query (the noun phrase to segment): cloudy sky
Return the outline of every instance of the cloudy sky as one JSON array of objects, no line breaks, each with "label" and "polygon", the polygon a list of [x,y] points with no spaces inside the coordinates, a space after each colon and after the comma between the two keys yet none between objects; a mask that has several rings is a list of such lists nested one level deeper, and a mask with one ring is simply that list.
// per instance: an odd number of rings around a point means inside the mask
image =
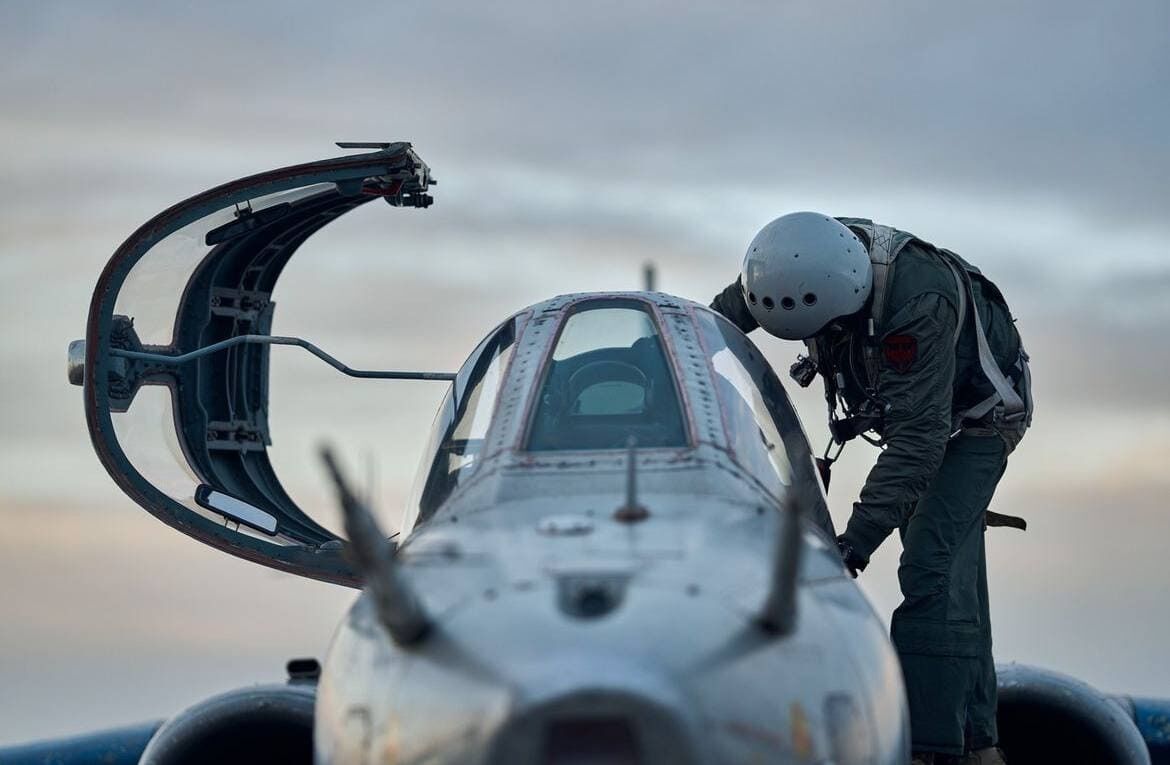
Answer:
[{"label": "cloudy sky", "polygon": [[[238,176],[336,154],[334,140],[411,140],[442,182],[430,211],[402,211],[369,204],[310,241],[289,267],[276,293],[278,333],[300,333],[354,365],[454,369],[485,330],[515,309],[560,292],[637,287],[642,262],[656,261],[664,290],[704,301],[734,276],[746,242],[772,217],[797,208],[874,217],[956,250],[985,269],[1008,296],[1035,364],[1037,425],[1014,457],[993,506],[1029,517],[1030,532],[993,531],[988,540],[997,656],[1067,671],[1111,691],[1170,696],[1170,609],[1166,609],[1170,422],[1170,253],[1163,230],[1170,192],[1170,6],[1163,2],[844,2],[346,3],[340,12],[323,3],[53,3],[8,1],[0,6],[0,523],[0,743],[170,714],[216,690],[277,678],[290,655],[321,655],[353,592],[296,579],[225,557],[167,529],[121,495],[98,465],[85,432],[79,390],[65,384],[64,347],[82,334],[90,290],[107,257],[135,227],[171,203]],[[274,457],[299,501],[335,523],[312,453],[319,437],[335,440],[355,466],[371,462],[380,509],[391,526],[404,502],[439,392],[424,385],[353,381],[279,348],[272,373]],[[897,542],[890,541],[862,581],[883,617],[896,605]],[[841,525],[874,453],[851,445],[829,498]],[[814,442],[825,436],[819,396],[802,391],[796,401]],[[790,344],[760,339],[778,368],[795,356]]]}]

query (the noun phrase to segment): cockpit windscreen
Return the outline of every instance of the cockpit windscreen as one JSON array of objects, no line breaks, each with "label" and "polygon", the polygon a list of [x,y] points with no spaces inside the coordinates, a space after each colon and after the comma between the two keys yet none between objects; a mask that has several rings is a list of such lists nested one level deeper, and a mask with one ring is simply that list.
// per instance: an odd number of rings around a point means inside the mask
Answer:
[{"label": "cockpit windscreen", "polygon": [[650,313],[637,300],[603,299],[584,303],[565,320],[539,388],[527,445],[528,451],[623,449],[632,435],[640,448],[689,446],[675,378],[662,347],[661,336]]},{"label": "cockpit windscreen", "polygon": [[401,528],[405,530],[412,528],[416,520],[426,520],[477,466],[487,430],[498,402],[498,394],[511,357],[518,331],[519,319],[515,316],[499,326],[471,353],[441,405],[432,431],[431,442],[424,452],[424,457]]}]

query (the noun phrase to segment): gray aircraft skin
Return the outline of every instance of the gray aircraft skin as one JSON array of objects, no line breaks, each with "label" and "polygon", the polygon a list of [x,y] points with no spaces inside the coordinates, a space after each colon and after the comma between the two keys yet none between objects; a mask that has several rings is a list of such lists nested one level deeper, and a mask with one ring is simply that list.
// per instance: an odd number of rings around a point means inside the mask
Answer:
[{"label": "gray aircraft skin", "polygon": [[[310,235],[355,207],[381,198],[394,207],[426,208],[435,180],[409,143],[342,145],[372,151],[270,171],[217,187],[167,209],[143,225],[115,252],[95,287],[85,339],[70,346],[69,380],[81,386],[91,438],[99,459],[126,494],[168,525],[225,552],[291,573],[364,589],[343,620],[323,662],[293,661],[288,685],[246,687],[203,701],[166,721],[0,750],[0,763],[237,763],[266,761],[365,764],[803,763],[883,765],[908,762],[908,723],[898,663],[881,622],[842,564],[810,447],[778,376],[748,338],[705,306],[653,291],[565,295],[521,310],[491,331],[456,374],[354,370],[305,340],[272,335],[275,284],[285,264]],[[395,546],[352,492],[331,452],[322,455],[345,514],[346,541],[314,521],[282,488],[266,452],[280,426],[267,421],[268,355],[272,345],[300,346],[351,377],[437,381],[447,388]],[[1000,668],[1000,727],[1009,761],[1170,762],[1170,704],[1110,696],[1058,673],[1010,664]],[[135,418],[174,429],[151,443]]]},{"label": "gray aircraft skin", "polygon": [[[320,763],[509,763],[574,761],[566,753],[596,747],[604,762],[775,762],[905,763],[908,759],[906,713],[898,666],[881,623],[841,564],[806,439],[776,377],[744,335],[703,306],[659,293],[569,295],[541,303],[509,319],[468,359],[440,415],[420,503],[426,517],[410,512],[396,563],[429,617],[430,630],[417,640],[398,640],[381,625],[375,594],[362,595],[342,625],[325,662],[318,695],[314,745]],[[792,574],[793,612],[778,625],[767,604]],[[482,356],[496,351],[500,334],[509,336],[508,355],[485,367]],[[652,447],[622,448],[629,431],[640,431]],[[790,529],[800,539],[785,545],[784,514],[798,515]],[[498,378],[488,390],[477,390],[477,373]],[[478,401],[454,416],[448,414],[470,395]],[[777,556],[797,556],[790,574]],[[442,477],[453,464],[456,486]]]}]

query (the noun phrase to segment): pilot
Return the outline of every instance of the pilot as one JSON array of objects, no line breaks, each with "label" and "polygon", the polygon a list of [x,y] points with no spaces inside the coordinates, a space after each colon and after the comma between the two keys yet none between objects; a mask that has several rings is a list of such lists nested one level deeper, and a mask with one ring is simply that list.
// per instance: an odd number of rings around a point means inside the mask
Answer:
[{"label": "pilot", "polygon": [[[783,339],[804,341],[808,351],[792,368],[793,377],[806,386],[819,374],[824,382],[834,448],[859,435],[883,448],[837,541],[846,566],[855,577],[886,537],[897,528],[904,547],[898,574],[903,600],[892,615],[891,636],[902,665],[908,695],[914,763],[1003,763],[996,727],[996,676],[992,657],[984,540],[985,513],[1009,457],[1030,423],[1032,407],[1027,357],[1000,289],[959,256],[908,233],[865,220],[799,212],[780,217],[763,228],[749,245],[740,277],[715,298],[711,307],[747,332],[759,327]],[[831,459],[828,452],[820,462],[826,485]]]}]

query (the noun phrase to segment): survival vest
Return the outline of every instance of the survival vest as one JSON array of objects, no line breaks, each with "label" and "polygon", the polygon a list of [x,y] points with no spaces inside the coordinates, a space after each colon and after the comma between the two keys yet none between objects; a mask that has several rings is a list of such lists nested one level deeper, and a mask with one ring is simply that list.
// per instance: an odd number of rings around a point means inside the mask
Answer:
[{"label": "survival vest", "polygon": [[[869,240],[868,250],[873,269],[873,284],[869,327],[880,325],[886,308],[887,288],[895,270],[897,256],[910,241],[919,241],[947,265],[955,280],[959,298],[958,319],[952,343],[956,346],[964,328],[967,313],[972,314],[981,371],[995,390],[987,398],[955,414],[954,421],[957,433],[965,423],[983,421],[989,414],[993,422],[1030,424],[1033,408],[1029,359],[1021,342],[1019,356],[1015,364],[1018,372],[1018,388],[1003,371],[995,359],[988,343],[985,330],[974,307],[973,278],[981,279],[993,295],[1002,299],[1001,293],[980,271],[952,251],[936,247],[906,232],[859,218],[838,218],[840,222],[863,232]],[[876,353],[866,352],[867,371],[871,379],[876,381]]]}]

